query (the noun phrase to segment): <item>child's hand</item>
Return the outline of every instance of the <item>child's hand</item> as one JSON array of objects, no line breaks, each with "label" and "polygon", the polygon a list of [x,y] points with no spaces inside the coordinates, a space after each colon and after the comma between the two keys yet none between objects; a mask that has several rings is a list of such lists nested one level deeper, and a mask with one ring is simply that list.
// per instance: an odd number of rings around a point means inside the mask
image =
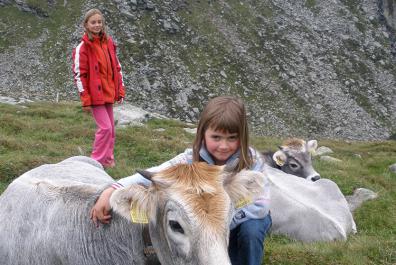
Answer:
[{"label": "child's hand", "polygon": [[119,103],[117,104],[122,104],[124,102],[124,98],[122,96],[117,102]]},{"label": "child's hand", "polygon": [[97,228],[99,225],[98,221],[99,221],[104,224],[109,224],[111,219],[110,211],[111,209],[109,202],[110,197],[114,190],[114,188],[110,187],[103,191],[99,198],[93,207],[90,212],[90,217],[92,221],[93,221]]},{"label": "child's hand", "polygon": [[84,106],[82,107],[83,111],[88,113],[91,112],[91,106]]}]

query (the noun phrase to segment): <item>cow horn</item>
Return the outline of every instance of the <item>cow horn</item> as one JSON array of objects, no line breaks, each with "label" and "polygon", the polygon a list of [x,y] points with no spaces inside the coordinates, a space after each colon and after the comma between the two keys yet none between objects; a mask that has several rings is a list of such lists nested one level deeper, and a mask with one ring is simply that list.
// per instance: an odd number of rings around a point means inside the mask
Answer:
[{"label": "cow horn", "polygon": [[136,170],[137,172],[138,173],[144,177],[145,178],[151,181],[154,174],[153,172],[150,172],[146,170],[138,170],[140,169]]}]

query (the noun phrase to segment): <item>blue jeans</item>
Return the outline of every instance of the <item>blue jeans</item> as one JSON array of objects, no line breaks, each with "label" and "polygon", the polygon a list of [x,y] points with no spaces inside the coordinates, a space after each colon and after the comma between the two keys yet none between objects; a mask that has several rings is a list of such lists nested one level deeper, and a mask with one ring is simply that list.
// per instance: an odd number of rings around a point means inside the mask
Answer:
[{"label": "blue jeans", "polygon": [[264,256],[264,245],[263,245],[265,237],[272,224],[272,219],[269,213],[265,218],[261,219],[251,219],[246,221],[242,223],[232,230],[230,232],[230,238],[228,250],[232,265],[260,265]]}]

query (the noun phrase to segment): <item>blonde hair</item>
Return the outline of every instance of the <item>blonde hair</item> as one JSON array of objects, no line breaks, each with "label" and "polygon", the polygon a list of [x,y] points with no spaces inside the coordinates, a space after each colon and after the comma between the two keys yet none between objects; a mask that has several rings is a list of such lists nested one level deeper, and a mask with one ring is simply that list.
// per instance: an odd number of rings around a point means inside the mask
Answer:
[{"label": "blonde hair", "polygon": [[86,34],[88,35],[89,40],[91,40],[92,42],[93,38],[92,33],[87,29],[86,25],[89,19],[93,16],[98,14],[99,15],[102,17],[102,30],[99,35],[100,35],[101,38],[105,38],[107,34],[107,29],[104,16],[100,10],[95,8],[96,9],[91,9],[85,13],[82,25]]},{"label": "blonde hair", "polygon": [[204,142],[204,136],[207,129],[210,128],[216,131],[222,131],[232,133],[237,133],[240,141],[240,151],[239,164],[235,171],[239,171],[245,168],[249,168],[252,164],[252,160],[249,154],[249,133],[246,115],[246,110],[243,101],[239,98],[228,96],[219,96],[210,100],[202,111],[198,125],[195,139],[193,145],[193,161],[200,161],[200,157],[199,152]]}]

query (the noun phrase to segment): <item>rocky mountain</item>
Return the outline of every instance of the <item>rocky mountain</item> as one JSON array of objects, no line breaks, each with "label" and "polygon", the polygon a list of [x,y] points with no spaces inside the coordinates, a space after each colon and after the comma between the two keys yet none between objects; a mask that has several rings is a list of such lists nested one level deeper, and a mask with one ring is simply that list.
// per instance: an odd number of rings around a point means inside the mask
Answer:
[{"label": "rocky mountain", "polygon": [[125,0],[103,1],[79,0],[0,0],[0,96],[9,96],[34,100],[78,100],[77,93],[72,81],[71,62],[72,48],[78,44],[82,34],[81,20],[84,13],[90,8],[97,7],[104,12],[109,31],[118,44],[119,57],[123,66],[124,78],[127,88],[127,101],[147,110],[190,122],[195,122],[204,103],[211,97],[222,94],[240,95],[247,103],[252,132],[261,135],[266,135],[335,138],[366,140],[396,138],[396,34],[396,0],[204,0]]}]

